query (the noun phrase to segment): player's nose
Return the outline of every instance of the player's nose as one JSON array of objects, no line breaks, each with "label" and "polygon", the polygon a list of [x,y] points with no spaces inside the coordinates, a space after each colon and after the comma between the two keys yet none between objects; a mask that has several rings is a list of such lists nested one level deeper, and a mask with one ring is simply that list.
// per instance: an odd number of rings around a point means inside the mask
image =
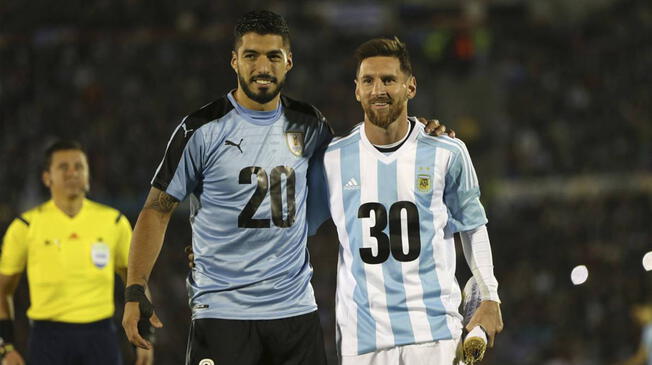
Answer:
[{"label": "player's nose", "polygon": [[260,74],[266,74],[270,73],[271,67],[271,61],[266,57],[258,57],[255,64],[255,71]]},{"label": "player's nose", "polygon": [[371,95],[373,96],[377,96],[386,94],[386,90],[385,85],[382,81],[383,80],[375,80],[372,85],[371,91]]},{"label": "player's nose", "polygon": [[73,177],[76,175],[76,170],[73,168],[67,167],[69,168],[65,168],[63,172],[64,177],[68,178]]}]

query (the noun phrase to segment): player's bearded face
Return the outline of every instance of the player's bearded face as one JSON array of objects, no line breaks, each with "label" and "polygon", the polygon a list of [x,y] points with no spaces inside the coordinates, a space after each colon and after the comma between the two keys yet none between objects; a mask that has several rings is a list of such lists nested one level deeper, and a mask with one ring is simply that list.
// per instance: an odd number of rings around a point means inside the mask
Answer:
[{"label": "player's bearded face", "polygon": [[260,104],[266,104],[273,100],[281,91],[285,82],[287,72],[292,68],[292,56],[288,46],[280,35],[270,34],[261,35],[250,31],[242,36],[237,47],[237,51],[233,51],[231,63],[237,74],[239,87],[248,98]]},{"label": "player's bearded face", "polygon": [[380,56],[365,58],[361,63],[356,81],[356,98],[360,102],[365,114],[365,119],[377,126],[386,129],[395,121],[403,116],[407,117],[407,101],[414,96],[416,89],[415,77],[405,74],[400,68],[400,62],[396,57]]}]

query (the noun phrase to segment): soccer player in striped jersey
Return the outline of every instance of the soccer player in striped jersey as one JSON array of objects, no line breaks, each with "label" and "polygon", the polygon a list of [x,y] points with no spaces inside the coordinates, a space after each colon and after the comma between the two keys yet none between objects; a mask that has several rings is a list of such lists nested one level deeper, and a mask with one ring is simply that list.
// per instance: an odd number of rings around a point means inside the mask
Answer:
[{"label": "soccer player in striped jersey", "polygon": [[[313,232],[327,216],[320,207],[327,204],[337,228],[340,243],[337,282],[336,314],[338,351],[342,364],[456,364],[462,329],[461,316],[458,311],[462,294],[455,277],[455,258],[454,233],[460,233],[466,259],[480,287],[483,300],[466,329],[481,325],[487,333],[492,347],[495,334],[503,329],[489,240],[486,228],[487,219],[479,199],[480,193],[474,168],[465,145],[459,140],[445,136],[433,137],[424,133],[423,125],[408,117],[406,104],[416,93],[416,84],[405,45],[396,39],[374,39],[361,45],[355,52],[358,63],[355,94],[364,111],[364,121],[343,137],[333,140],[325,151],[321,178],[318,169],[310,177],[309,223]],[[312,194],[325,185],[326,194]],[[318,201],[321,196],[327,196],[327,201]]]}]

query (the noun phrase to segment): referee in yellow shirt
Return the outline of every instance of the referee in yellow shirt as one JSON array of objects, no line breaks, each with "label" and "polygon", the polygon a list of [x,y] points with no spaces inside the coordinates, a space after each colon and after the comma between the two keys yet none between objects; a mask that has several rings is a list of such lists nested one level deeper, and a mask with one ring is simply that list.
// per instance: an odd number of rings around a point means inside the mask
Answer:
[{"label": "referee in yellow shirt", "polygon": [[[72,141],[58,141],[47,150],[42,180],[52,193],[50,200],[24,213],[13,221],[5,234],[0,259],[0,353],[4,354],[3,365],[22,365],[26,362],[13,346],[13,304],[11,298],[26,267],[31,303],[27,313],[32,325],[29,341],[29,363],[43,365],[123,365],[113,318],[114,311],[114,280],[116,272],[125,278],[128,254],[132,231],[128,220],[117,210],[86,199],[86,194],[89,188],[89,170],[86,156],[79,143]],[[137,365],[151,364],[154,356],[150,350],[137,349]]]}]

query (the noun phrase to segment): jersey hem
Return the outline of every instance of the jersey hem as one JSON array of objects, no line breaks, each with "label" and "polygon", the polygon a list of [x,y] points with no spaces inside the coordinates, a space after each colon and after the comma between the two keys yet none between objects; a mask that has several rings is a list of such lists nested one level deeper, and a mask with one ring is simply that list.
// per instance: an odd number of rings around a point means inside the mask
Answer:
[{"label": "jersey hem", "polygon": [[199,319],[209,319],[213,318],[217,319],[240,320],[266,320],[283,319],[303,315],[317,311],[317,305],[308,309],[297,311],[290,311],[270,313],[263,313],[242,315],[242,316],[231,313],[215,312],[203,311],[200,313],[192,313],[192,320]]},{"label": "jersey hem", "polygon": [[169,186],[169,184],[165,185],[159,181],[153,181],[151,185],[151,186],[156,188],[162,191],[176,199],[180,202],[184,200],[186,198],[184,197],[179,197],[175,194],[171,192],[166,191]]},{"label": "jersey hem", "polygon": [[158,179],[154,179],[150,185],[160,190],[165,191],[169,185],[169,183],[166,183]]},{"label": "jersey hem", "polygon": [[395,345],[378,347],[374,349],[370,350],[356,353],[341,353],[340,356],[345,357],[354,357],[380,351],[387,350],[399,347],[413,345],[428,343],[440,341],[453,340],[460,338],[461,334],[459,336],[451,335],[450,337],[440,338],[429,340],[417,342],[396,343]]},{"label": "jersey hem", "polygon": [[63,323],[76,324],[84,324],[91,323],[113,318],[113,314],[109,314],[108,316],[104,314],[100,316],[95,316],[82,320],[72,320],[69,318],[63,318],[44,316],[36,316],[27,314],[28,319],[35,321],[47,321]]}]

